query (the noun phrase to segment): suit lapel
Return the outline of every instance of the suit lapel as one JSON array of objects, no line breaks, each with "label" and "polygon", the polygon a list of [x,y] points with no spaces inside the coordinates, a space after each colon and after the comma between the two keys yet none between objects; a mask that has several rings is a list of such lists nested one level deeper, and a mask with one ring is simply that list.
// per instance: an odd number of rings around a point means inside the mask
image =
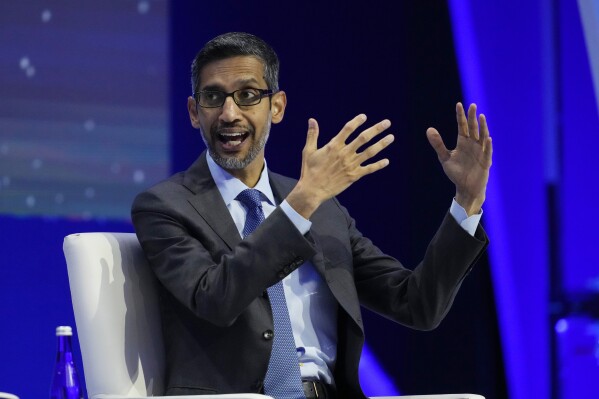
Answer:
[{"label": "suit lapel", "polygon": [[183,181],[183,185],[189,189],[194,195],[188,200],[192,206],[218,236],[225,242],[229,249],[233,249],[241,240],[239,233],[216,185],[209,171],[206,158],[205,150],[200,156],[185,173]]}]

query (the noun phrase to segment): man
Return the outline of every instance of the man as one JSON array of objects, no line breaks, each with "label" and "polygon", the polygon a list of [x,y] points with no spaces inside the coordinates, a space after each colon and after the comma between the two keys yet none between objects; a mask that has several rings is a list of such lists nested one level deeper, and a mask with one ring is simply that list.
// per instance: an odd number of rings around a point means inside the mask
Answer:
[{"label": "man", "polygon": [[337,136],[320,149],[317,144],[319,130],[316,120],[309,119],[299,181],[268,171],[263,154],[271,126],[283,120],[287,95],[278,88],[278,59],[271,47],[257,37],[243,33],[227,33],[209,41],[195,58],[192,67],[193,96],[188,97],[188,109],[192,126],[200,130],[207,149],[187,171],[179,173],[139,195],[133,204],[132,215],[139,240],[161,285],[161,306],[166,355],[166,395],[263,392],[276,398],[330,397],[364,398],[358,379],[358,365],[364,338],[360,304],[414,329],[432,329],[438,325],[448,310],[461,282],[488,243],[479,222],[491,161],[492,147],[484,115],[477,122],[475,105],[469,108],[467,118],[460,103],[456,107],[459,135],[456,150],[448,151],[435,128],[426,133],[448,176],[456,184],[456,195],[450,210],[428,248],[421,264],[413,271],[406,269],[395,259],[384,254],[356,229],[354,221],[334,197],[364,176],[386,167],[388,159],[370,160],[394,141],[390,133],[373,143],[391,124],[385,119],[350,137],[367,119],[361,114],[346,123]]}]

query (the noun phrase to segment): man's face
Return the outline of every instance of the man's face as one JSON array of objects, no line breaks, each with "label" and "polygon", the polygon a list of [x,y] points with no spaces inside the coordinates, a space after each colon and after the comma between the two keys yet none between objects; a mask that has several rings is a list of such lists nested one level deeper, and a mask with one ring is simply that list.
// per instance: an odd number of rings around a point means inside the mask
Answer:
[{"label": "man's face", "polygon": [[[238,106],[230,95],[221,108],[205,108],[197,106],[195,101],[191,96],[188,100],[188,109],[192,125],[201,130],[202,136],[210,154],[217,164],[229,171],[243,169],[251,165],[261,169],[263,164],[264,154],[264,148],[269,135],[271,122],[278,123],[282,119],[286,102],[285,95],[282,91],[270,98],[264,97],[259,104],[250,106]],[[200,74],[200,83],[199,90],[216,90],[229,93],[236,90],[249,88],[268,89],[264,76],[264,65],[258,58],[247,56],[238,56],[212,62],[204,66]]]}]

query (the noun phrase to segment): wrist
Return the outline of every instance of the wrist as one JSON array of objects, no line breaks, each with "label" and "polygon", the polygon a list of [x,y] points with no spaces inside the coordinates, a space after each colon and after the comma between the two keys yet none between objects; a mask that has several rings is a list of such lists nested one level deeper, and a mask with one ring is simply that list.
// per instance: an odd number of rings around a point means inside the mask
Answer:
[{"label": "wrist", "polygon": [[318,199],[315,195],[308,190],[304,189],[304,187],[299,182],[292,191],[288,195],[286,198],[287,203],[299,214],[306,219],[310,219],[312,215],[320,205],[322,201]]},{"label": "wrist", "polygon": [[485,199],[484,196],[470,196],[464,195],[460,193],[456,193],[455,197],[455,201],[466,211],[468,217],[480,213],[483,204]]}]

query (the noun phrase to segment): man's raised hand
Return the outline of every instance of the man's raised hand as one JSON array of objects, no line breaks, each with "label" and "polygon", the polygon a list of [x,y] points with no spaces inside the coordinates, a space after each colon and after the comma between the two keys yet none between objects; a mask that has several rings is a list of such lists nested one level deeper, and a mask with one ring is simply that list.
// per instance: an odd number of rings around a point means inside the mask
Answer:
[{"label": "man's raised hand", "polygon": [[390,127],[390,120],[384,120],[363,131],[348,143],[349,137],[355,130],[366,122],[366,115],[361,114],[346,123],[339,133],[324,146],[318,149],[317,143],[319,132],[318,122],[314,119],[310,119],[308,129],[306,143],[302,153],[302,164],[301,175],[297,185],[287,197],[287,201],[299,214],[308,219],[321,203],[339,194],[365,175],[373,173],[383,168],[389,164],[388,159],[383,159],[367,164],[369,160],[393,142],[394,137],[390,134],[371,144],[373,139]]},{"label": "man's raised hand", "polygon": [[467,119],[462,104],[459,102],[456,106],[456,114],[458,129],[458,138],[456,147],[453,151],[446,148],[440,135],[436,129],[430,127],[427,131],[427,137],[431,145],[436,152],[439,160],[447,176],[456,185],[456,200],[466,211],[469,216],[479,212],[486,196],[486,188],[489,176],[489,172],[492,162],[492,142],[485,117],[482,113],[477,121],[476,114],[476,104],[471,104],[468,110]]}]

